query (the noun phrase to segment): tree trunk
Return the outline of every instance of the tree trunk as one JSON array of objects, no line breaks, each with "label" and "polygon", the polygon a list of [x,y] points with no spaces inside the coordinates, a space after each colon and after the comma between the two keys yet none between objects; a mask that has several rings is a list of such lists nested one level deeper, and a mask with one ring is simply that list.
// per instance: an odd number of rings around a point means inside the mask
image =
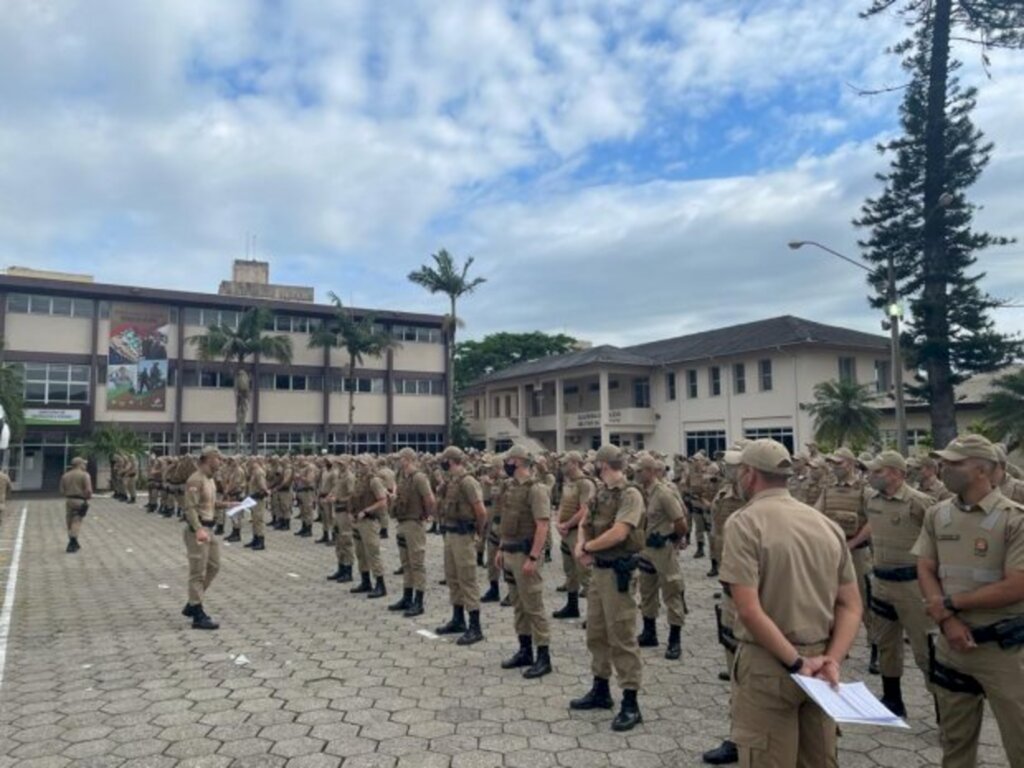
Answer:
[{"label": "tree trunk", "polygon": [[926,357],[925,366],[930,397],[932,438],[935,448],[943,448],[957,433],[954,396],[949,348],[949,331],[944,209],[939,205],[946,179],[946,161],[945,132],[951,14],[951,0],[935,0],[929,68],[928,96],[925,135],[924,224],[923,294],[921,324],[925,337]]},{"label": "tree trunk", "polygon": [[447,352],[448,362],[448,372],[445,390],[446,422],[445,429],[445,443],[450,444],[452,440],[454,397],[454,359],[457,318],[456,313],[456,297],[450,296],[450,329]]},{"label": "tree trunk", "polygon": [[349,389],[348,398],[347,441],[347,453],[354,455],[353,442],[354,416],[355,406],[354,402],[355,386],[354,370],[355,368],[355,358],[351,354],[349,359],[348,374]]},{"label": "tree trunk", "polygon": [[236,415],[236,451],[242,454],[244,443],[244,434],[247,421],[249,400],[251,393],[251,378],[241,363],[234,370],[234,383]]}]

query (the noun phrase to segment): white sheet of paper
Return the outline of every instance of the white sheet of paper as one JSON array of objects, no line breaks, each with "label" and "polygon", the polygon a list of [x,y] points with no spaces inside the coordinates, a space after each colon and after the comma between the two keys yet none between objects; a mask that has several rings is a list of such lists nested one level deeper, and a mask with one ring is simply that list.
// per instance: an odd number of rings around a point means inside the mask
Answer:
[{"label": "white sheet of paper", "polygon": [[256,506],[258,502],[251,497],[248,496],[237,505],[227,510],[226,515],[234,519],[241,515],[245,510],[250,509]]},{"label": "white sheet of paper", "polygon": [[863,682],[840,684],[839,689],[835,690],[825,681],[794,674],[792,678],[835,722],[840,723],[874,725],[908,729],[908,725],[884,706],[871,692]]}]

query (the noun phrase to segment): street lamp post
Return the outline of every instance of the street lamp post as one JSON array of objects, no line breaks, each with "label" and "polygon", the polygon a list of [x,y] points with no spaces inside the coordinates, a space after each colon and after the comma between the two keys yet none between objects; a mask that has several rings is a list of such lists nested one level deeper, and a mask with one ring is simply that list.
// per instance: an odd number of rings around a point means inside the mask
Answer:
[{"label": "street lamp post", "polygon": [[[897,450],[905,457],[908,452],[905,403],[903,388],[903,372],[902,355],[899,341],[901,309],[896,288],[894,260],[889,256],[887,263],[887,298],[886,311],[890,332],[890,363],[892,370],[892,375],[897,442]],[[867,272],[872,272],[870,267],[816,241],[792,241],[788,244],[791,249],[796,250],[806,245],[813,246],[831,254]]]}]

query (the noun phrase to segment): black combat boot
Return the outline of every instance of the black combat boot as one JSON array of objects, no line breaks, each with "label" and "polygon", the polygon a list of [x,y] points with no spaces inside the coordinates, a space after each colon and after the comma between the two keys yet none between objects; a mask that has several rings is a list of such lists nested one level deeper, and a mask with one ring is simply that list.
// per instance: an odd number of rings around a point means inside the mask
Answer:
[{"label": "black combat boot", "polygon": [[462,606],[453,606],[451,619],[448,623],[435,629],[435,633],[439,635],[452,634],[460,634],[466,631],[464,610]]},{"label": "black combat boot", "polygon": [[870,657],[868,670],[869,674],[876,675],[880,674],[878,645],[872,644],[870,648]]},{"label": "black combat boot", "polygon": [[284,531],[291,531],[291,518],[282,518],[281,525],[280,529]]},{"label": "black combat boot", "polygon": [[380,540],[387,540],[389,537],[389,531],[387,527],[380,529],[379,536]]},{"label": "black combat boot", "polygon": [[552,668],[548,646],[538,646],[535,663],[527,669],[522,672],[525,679],[534,679],[542,677],[552,672]]},{"label": "black combat boot", "polygon": [[330,539],[327,528],[324,528],[322,535],[317,541],[316,543],[326,544],[330,543]]},{"label": "black combat boot", "polygon": [[77,541],[74,537],[70,537],[66,549],[66,553],[74,553],[78,551]]},{"label": "black combat boot", "polygon": [[341,566],[344,570],[344,575],[337,579],[338,583],[349,583],[353,581],[353,572],[351,564],[346,566]]},{"label": "black combat boot", "polygon": [[706,575],[707,577],[712,578],[719,576],[718,561],[711,559],[711,567],[709,571]]},{"label": "black combat boot", "polygon": [[404,575],[404,566],[399,566],[393,573],[393,575],[397,576]]},{"label": "black combat boot", "polygon": [[214,534],[220,536],[224,534],[224,524],[216,524],[214,530]]},{"label": "black combat boot", "polygon": [[681,656],[681,626],[670,625],[670,632],[665,655],[665,658],[669,660],[678,660]]},{"label": "black combat boot", "polygon": [[234,526],[231,532],[224,540],[226,542],[240,542],[241,538],[240,529]]},{"label": "black combat boot", "polygon": [[643,628],[642,632],[637,639],[639,647],[657,647],[659,643],[657,636],[656,619],[643,617]]},{"label": "black combat boot", "polygon": [[485,594],[481,596],[481,603],[490,603],[499,602],[500,598],[499,585],[497,581],[491,581],[488,591]]},{"label": "black combat boot", "polygon": [[336,571],[332,574],[327,576],[325,580],[334,581],[338,581],[345,576],[345,568],[343,565],[339,564]]},{"label": "black combat boot", "polygon": [[702,758],[704,763],[712,765],[724,765],[738,763],[738,752],[737,745],[732,741],[727,739],[723,741],[720,746],[712,750],[703,753]]},{"label": "black combat boot", "polygon": [[305,523],[301,524],[299,529],[294,535],[297,537],[307,537],[312,535],[311,527],[309,529]]},{"label": "black combat boot", "polygon": [[424,593],[418,590],[413,592],[413,597],[408,608],[403,612],[403,617],[410,618],[416,617],[422,615],[424,612]]},{"label": "black combat boot", "polygon": [[570,701],[569,707],[573,710],[583,710],[604,709],[609,710],[614,707],[614,701],[611,696],[608,680],[603,678],[595,677],[593,683],[592,688],[582,697]]},{"label": "black combat boot", "polygon": [[383,576],[378,576],[376,582],[376,583],[372,591],[367,594],[367,599],[375,599],[383,597],[387,595],[387,592]]},{"label": "black combat boot", "polygon": [[880,702],[894,714],[899,717],[906,717],[906,709],[902,698],[901,681],[901,677],[886,677],[882,676],[883,690],[883,695]]},{"label": "black combat boot", "polygon": [[201,604],[193,606],[192,620],[193,618],[192,628],[202,630],[215,630],[219,628],[219,624],[206,614]]},{"label": "black combat boot", "polygon": [[632,730],[637,725],[643,722],[643,718],[638,706],[637,699],[637,691],[633,690],[624,690],[620,711],[614,720],[612,725],[612,729],[619,732]]},{"label": "black combat boot", "polygon": [[254,551],[261,551],[265,550],[265,540],[263,536],[254,536],[254,540],[251,548]]},{"label": "black combat boot", "polygon": [[513,669],[523,667],[531,667],[534,663],[534,657],[532,645],[532,637],[529,635],[519,635],[519,649],[516,654],[501,663],[501,669]]},{"label": "black combat boot", "polygon": [[694,557],[696,559],[704,558],[705,556],[704,541],[702,536],[698,542],[696,551]]},{"label": "black combat boot", "polygon": [[456,641],[457,645],[464,646],[475,644],[485,639],[481,627],[479,610],[470,610],[469,615],[470,619],[469,626],[465,633]]},{"label": "black combat boot", "polygon": [[476,558],[476,562],[477,566],[482,568],[485,567],[484,560],[484,553],[479,551],[478,550]]},{"label": "black combat boot", "polygon": [[557,611],[553,612],[552,617],[556,619],[571,619],[580,617],[578,598],[579,599],[578,593],[570,592],[567,595],[567,603],[563,608]]},{"label": "black combat boot", "polygon": [[413,591],[411,588],[404,588],[402,598],[398,601],[388,606],[388,611],[404,611],[408,609],[412,603]]},{"label": "black combat boot", "polygon": [[357,594],[368,593],[372,591],[372,584],[369,572],[361,572],[361,581],[359,585],[350,589],[350,593]]},{"label": "black combat boot", "polygon": [[185,607],[181,610],[181,615],[188,618],[192,618],[194,614],[196,606],[189,603],[186,603]]}]

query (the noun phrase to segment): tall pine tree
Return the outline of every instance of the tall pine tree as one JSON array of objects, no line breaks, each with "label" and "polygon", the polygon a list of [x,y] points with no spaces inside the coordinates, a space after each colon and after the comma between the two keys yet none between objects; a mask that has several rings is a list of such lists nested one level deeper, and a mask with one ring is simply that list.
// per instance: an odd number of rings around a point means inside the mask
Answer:
[{"label": "tall pine tree", "polygon": [[[910,313],[900,340],[908,365],[921,372],[908,390],[930,403],[934,443],[942,447],[957,433],[951,388],[973,373],[1000,368],[1021,353],[1021,342],[996,331],[989,312],[1000,303],[978,285],[984,274],[976,269],[977,253],[993,246],[1009,244],[1011,240],[975,230],[971,224],[978,207],[967,196],[990,160],[993,148],[970,118],[976,102],[976,89],[962,87],[956,75],[961,63],[951,59],[945,93],[943,194],[937,204],[926,207],[927,122],[933,29],[926,23],[917,27],[914,37],[894,48],[910,78],[899,114],[903,135],[878,147],[881,153],[891,158],[889,170],[876,176],[885,186],[880,196],[868,199],[854,224],[870,232],[859,244],[874,269],[868,280],[877,293],[869,298],[874,307],[887,305],[888,263],[892,259],[899,296],[906,300]],[[942,302],[935,302],[935,290],[927,290],[936,277],[934,266],[927,264],[926,240],[938,224],[944,258],[940,274]]]}]

